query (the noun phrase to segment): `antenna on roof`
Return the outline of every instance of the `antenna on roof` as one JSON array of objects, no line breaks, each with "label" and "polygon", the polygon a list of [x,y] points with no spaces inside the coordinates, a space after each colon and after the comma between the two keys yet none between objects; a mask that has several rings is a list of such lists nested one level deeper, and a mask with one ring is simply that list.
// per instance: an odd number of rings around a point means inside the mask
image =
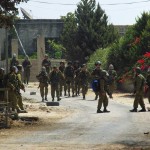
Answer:
[{"label": "antenna on roof", "polygon": [[22,13],[24,17],[24,19],[33,19],[33,18],[27,11],[22,8],[20,8]]}]

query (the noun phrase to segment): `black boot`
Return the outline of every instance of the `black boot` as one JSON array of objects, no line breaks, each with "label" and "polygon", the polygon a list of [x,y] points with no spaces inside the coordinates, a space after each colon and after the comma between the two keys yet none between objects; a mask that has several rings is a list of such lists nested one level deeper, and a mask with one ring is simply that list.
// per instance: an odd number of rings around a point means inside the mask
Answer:
[{"label": "black boot", "polygon": [[109,113],[111,111],[108,111],[105,107],[103,111],[105,113]]},{"label": "black boot", "polygon": [[61,99],[62,98],[57,98],[57,101],[60,101]]},{"label": "black boot", "polygon": [[143,108],[138,112],[146,112],[145,106],[144,108]]},{"label": "black boot", "polygon": [[130,112],[137,112],[137,108],[133,108],[135,109],[130,110]]},{"label": "black boot", "polygon": [[97,111],[97,113],[103,113],[103,110],[102,112],[99,108]]},{"label": "black boot", "polygon": [[83,97],[83,100],[85,100],[85,94]]}]

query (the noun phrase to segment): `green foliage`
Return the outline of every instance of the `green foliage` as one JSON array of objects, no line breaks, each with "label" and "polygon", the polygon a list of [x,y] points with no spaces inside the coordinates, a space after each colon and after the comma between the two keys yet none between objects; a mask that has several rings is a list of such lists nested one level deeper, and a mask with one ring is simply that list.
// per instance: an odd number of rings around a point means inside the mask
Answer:
[{"label": "green foliage", "polygon": [[[62,57],[63,52],[65,52],[65,49],[62,45],[62,44],[57,43],[53,40],[48,40],[48,42],[50,46],[54,51],[54,58],[59,59],[63,58]],[[49,53],[50,55],[50,52]]]},{"label": "green foliage", "polygon": [[[37,52],[33,52],[32,54],[28,55],[29,57],[29,59],[37,59]],[[18,55],[18,59],[25,59],[25,55]]]},{"label": "green foliage", "polygon": [[108,18],[104,11],[105,10],[102,10],[99,4],[96,7],[96,1],[94,0],[81,0],[79,4],[77,6],[77,10],[73,13],[68,13],[67,16],[62,18],[64,21],[64,27],[63,32],[61,38],[63,44],[66,49],[67,57],[67,59],[72,60],[78,60],[82,63],[86,63],[90,56],[96,49],[100,48],[104,48],[109,45],[118,37],[113,25],[109,25],[107,20]]},{"label": "green foliage", "polygon": [[103,70],[104,69],[107,69],[108,64],[106,63],[108,63],[107,60],[108,55],[110,51],[110,48],[106,48],[104,49],[99,49],[94,52],[90,57],[89,62],[88,60],[87,66],[90,71],[94,69],[94,65],[96,61],[101,61],[102,65]]},{"label": "green foliage", "polygon": [[22,2],[26,2],[29,0],[1,0],[0,3],[0,28],[2,27],[7,28],[12,27],[13,23],[13,21],[18,13],[18,8],[16,8],[16,5],[20,4]]}]

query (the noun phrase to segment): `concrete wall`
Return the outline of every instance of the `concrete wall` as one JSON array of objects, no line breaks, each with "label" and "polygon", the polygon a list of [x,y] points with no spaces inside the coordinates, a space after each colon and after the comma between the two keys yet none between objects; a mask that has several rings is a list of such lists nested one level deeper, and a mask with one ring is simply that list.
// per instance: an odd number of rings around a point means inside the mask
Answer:
[{"label": "concrete wall", "polygon": [[[35,19],[31,20],[18,20],[15,24],[16,29],[21,40],[25,50],[26,50],[27,54],[32,54],[30,53],[36,52],[37,49],[36,44],[37,41],[36,40],[38,37],[43,36],[45,41],[45,38],[59,38],[63,28],[63,24],[62,20],[58,19]],[[22,53],[21,48],[19,45],[19,53]]]}]

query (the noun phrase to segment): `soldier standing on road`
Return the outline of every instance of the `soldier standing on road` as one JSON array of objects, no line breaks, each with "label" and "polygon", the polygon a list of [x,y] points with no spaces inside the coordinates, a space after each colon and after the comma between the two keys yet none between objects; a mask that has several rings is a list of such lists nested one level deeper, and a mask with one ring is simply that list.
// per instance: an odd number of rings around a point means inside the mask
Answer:
[{"label": "soldier standing on road", "polygon": [[[67,88],[66,83],[64,78],[60,79],[59,87],[60,95],[61,96],[62,96],[63,86],[64,88],[64,96],[66,96],[66,94]],[[65,65],[65,64],[62,60],[62,62],[60,62],[59,70],[60,70],[64,77]]]},{"label": "soldier standing on road", "polygon": [[49,59],[48,60],[48,56],[49,55],[45,54],[45,57],[43,61],[42,62],[42,67],[43,65],[46,69],[47,74],[49,74],[51,67],[51,63]]},{"label": "soldier standing on road", "polygon": [[148,74],[146,79],[147,89],[148,87],[147,92],[147,93],[149,104],[150,102],[150,65],[147,72]]},{"label": "soldier standing on road", "polygon": [[77,61],[75,61],[74,66],[75,78],[74,79],[75,83],[74,81],[75,93],[75,94],[77,97],[80,93],[80,87],[79,76],[78,78],[79,73],[81,70],[80,65],[79,67],[79,62]]},{"label": "soldier standing on road", "polygon": [[72,63],[70,62],[68,62],[68,66],[66,68],[64,73],[67,86],[68,91],[68,95],[70,98],[70,89],[72,89],[72,97],[74,97],[74,68],[72,67]]},{"label": "soldier standing on road", "polygon": [[109,66],[108,75],[109,73],[108,80],[109,90],[111,95],[109,96],[112,98],[114,97],[112,95],[116,87],[116,82],[117,74],[115,70],[114,71],[114,67],[111,63]]},{"label": "soldier standing on road", "polygon": [[131,109],[130,112],[137,112],[138,105],[139,103],[142,109],[138,112],[144,112],[146,111],[144,102],[143,98],[144,94],[144,89],[145,79],[143,75],[141,74],[141,70],[138,66],[135,70],[136,76],[135,74],[134,89],[135,97],[133,107],[132,111]]},{"label": "soldier standing on road", "polygon": [[57,101],[60,101],[61,99],[59,93],[59,83],[62,78],[64,78],[63,75],[56,66],[54,66],[52,71],[51,72],[49,76],[49,80],[51,85],[51,91],[52,101],[54,101],[55,95],[55,91],[56,93]]},{"label": "soldier standing on road", "polygon": [[14,66],[18,67],[16,66],[19,65],[19,60],[18,62],[17,57],[15,53],[14,52],[12,59],[10,61],[10,68]]},{"label": "soldier standing on road", "polygon": [[32,65],[30,61],[28,56],[26,55],[25,59],[22,63],[22,64],[24,71],[24,83],[27,84],[28,84],[30,77],[30,69],[32,66]]},{"label": "soldier standing on road", "polygon": [[87,68],[85,64],[83,64],[81,70],[82,71],[80,71],[78,76],[79,80],[82,90],[83,99],[85,99],[85,95],[87,94],[88,90],[89,81],[90,75],[89,70],[88,72]]},{"label": "soldier standing on road", "polygon": [[23,113],[27,113],[27,112],[24,108],[22,100],[22,96],[20,92],[20,89],[24,91],[25,93],[25,87],[24,86],[21,78],[22,74],[22,65],[18,65],[17,67],[18,69],[17,76],[18,86],[16,87],[17,89],[17,93],[16,93],[18,101],[18,105],[22,112]]},{"label": "soldier standing on road", "polygon": [[[104,113],[102,112],[106,113],[107,113],[111,112],[107,110],[108,102],[108,98],[106,94],[108,90],[107,78],[107,74],[109,74],[104,70],[102,70],[101,75],[100,82],[100,86],[99,97],[97,109],[97,113]],[[102,111],[101,112],[102,103],[104,107],[104,110]]]},{"label": "soldier standing on road", "polygon": [[46,71],[46,68],[44,67],[42,67],[42,69],[40,73],[36,76],[39,81],[39,83],[40,93],[42,98],[42,102],[44,102],[44,96],[46,101],[47,101],[48,89],[48,82],[49,80],[48,75]]},{"label": "soldier standing on road", "polygon": [[[95,62],[95,69],[92,71],[91,75],[93,80],[99,80],[101,77],[101,71],[102,71],[100,67],[101,67],[101,63],[102,62],[99,61]],[[96,91],[95,94],[95,100],[97,100],[99,95],[99,91]]]}]

